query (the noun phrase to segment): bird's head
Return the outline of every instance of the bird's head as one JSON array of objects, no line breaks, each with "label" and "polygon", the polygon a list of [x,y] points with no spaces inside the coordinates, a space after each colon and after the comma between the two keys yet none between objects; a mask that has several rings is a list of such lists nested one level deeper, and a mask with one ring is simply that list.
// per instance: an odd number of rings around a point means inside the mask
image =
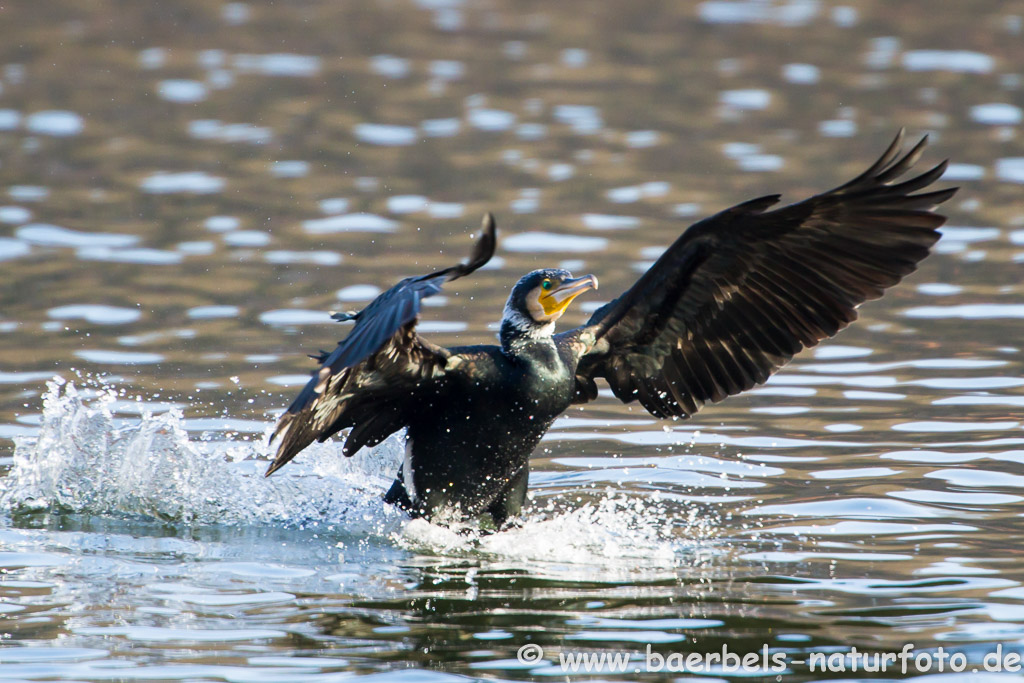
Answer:
[{"label": "bird's head", "polygon": [[500,335],[503,346],[507,346],[517,339],[533,339],[552,336],[555,322],[561,316],[576,297],[586,291],[599,288],[597,279],[593,274],[574,279],[569,271],[562,269],[541,269],[527,274],[515,285],[505,305]]}]

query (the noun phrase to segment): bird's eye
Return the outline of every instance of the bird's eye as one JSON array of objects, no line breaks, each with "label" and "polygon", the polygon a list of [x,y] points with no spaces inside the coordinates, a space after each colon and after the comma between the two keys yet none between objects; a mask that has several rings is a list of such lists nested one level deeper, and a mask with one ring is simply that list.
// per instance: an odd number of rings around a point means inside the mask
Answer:
[{"label": "bird's eye", "polygon": [[552,286],[552,281],[548,279],[545,279],[541,284],[542,288],[545,290],[550,290]]}]

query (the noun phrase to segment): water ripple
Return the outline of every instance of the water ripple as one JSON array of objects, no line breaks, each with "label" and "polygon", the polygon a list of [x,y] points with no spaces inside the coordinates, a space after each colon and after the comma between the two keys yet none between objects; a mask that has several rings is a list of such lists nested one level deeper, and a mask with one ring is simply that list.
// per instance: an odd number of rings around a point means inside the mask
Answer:
[{"label": "water ripple", "polygon": [[114,325],[137,321],[141,316],[140,310],[119,307],[91,304],[77,304],[51,308],[46,312],[49,317],[60,320],[73,319],[81,319],[92,323]]},{"label": "water ripple", "polygon": [[105,233],[91,233],[76,231],[50,224],[34,223],[19,228],[16,232],[17,237],[26,242],[43,246],[87,248],[94,247],[109,247],[113,248],[131,246],[140,240],[136,235]]}]

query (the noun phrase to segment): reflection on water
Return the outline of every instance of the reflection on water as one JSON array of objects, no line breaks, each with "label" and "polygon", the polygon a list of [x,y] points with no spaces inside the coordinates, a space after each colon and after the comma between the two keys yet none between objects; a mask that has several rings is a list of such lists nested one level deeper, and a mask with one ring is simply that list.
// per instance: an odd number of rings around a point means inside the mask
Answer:
[{"label": "reflection on water", "polygon": [[[953,648],[977,664],[998,644],[1020,652],[1024,629],[1021,515],[1024,490],[1019,328],[1024,234],[1020,50],[1024,8],[1008,3],[823,3],[816,0],[728,0],[667,4],[405,2],[272,4],[177,0],[159,5],[10,3],[3,9],[0,87],[0,494],[5,505],[0,540],[0,677],[35,680],[335,680],[357,673],[425,680],[562,676],[557,653],[584,650],[654,652],[783,652],[794,662],[810,652]],[[663,423],[610,397],[560,418],[535,455],[530,505],[523,527],[492,536],[464,535],[406,519],[379,503],[402,451],[397,441],[344,460],[336,444],[316,445],[273,479],[262,478],[267,430],[312,368],[305,356],[345,333],[327,312],[360,307],[399,277],[426,272],[460,258],[483,211],[496,212],[501,256],[427,307],[421,328],[442,344],[490,341],[509,286],[526,270],[553,265],[600,276],[604,301],[626,288],[692,220],[741,200],[779,190],[792,200],[847,179],[875,157],[899,126],[933,136],[928,158],[951,157],[946,179],[962,185],[934,254],[907,283],[862,310],[860,322],[746,395],[712,406],[688,423]],[[546,648],[540,661],[521,663],[515,654],[527,642]],[[565,316],[574,325],[601,304],[596,295]],[[821,678],[792,663],[785,680]]]}]

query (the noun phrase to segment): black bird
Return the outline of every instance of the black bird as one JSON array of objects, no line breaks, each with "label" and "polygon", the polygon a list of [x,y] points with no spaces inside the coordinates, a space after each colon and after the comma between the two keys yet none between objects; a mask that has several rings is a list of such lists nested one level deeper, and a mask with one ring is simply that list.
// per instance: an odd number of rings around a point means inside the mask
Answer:
[{"label": "black bird", "polygon": [[899,181],[921,156],[926,137],[901,158],[902,130],[878,161],[849,183],[801,202],[770,211],[780,195],[758,197],[700,221],[685,231],[629,290],[595,312],[584,326],[554,335],[555,322],[575,297],[599,285],[594,275],[574,278],[564,269],[532,271],[516,284],[506,302],[500,329],[500,345],[441,348],[418,335],[415,328],[422,299],[440,291],[442,284],[473,272],[488,261],[496,248],[494,220],[485,215],[482,233],[468,262],[427,275],[404,279],[357,313],[334,316],[356,324],[333,352],[316,357],[321,366],[281,418],[271,438],[280,442],[267,476],[281,467],[314,440],[323,441],[340,430],[351,428],[342,450],[348,457],[404,428],[407,432],[405,460],[385,500],[419,516],[444,523],[468,520],[489,512],[498,528],[520,512],[527,492],[530,454],[557,416],[574,403],[585,403],[598,397],[597,378],[605,379],[616,397],[627,403],[637,400],[656,418],[689,417],[709,401],[716,402],[762,383],[801,350],[835,334],[857,318],[856,308],[913,272],[935,242],[945,218],[932,210],[954,194],[957,188],[919,193],[942,176],[946,161],[915,177]]}]

